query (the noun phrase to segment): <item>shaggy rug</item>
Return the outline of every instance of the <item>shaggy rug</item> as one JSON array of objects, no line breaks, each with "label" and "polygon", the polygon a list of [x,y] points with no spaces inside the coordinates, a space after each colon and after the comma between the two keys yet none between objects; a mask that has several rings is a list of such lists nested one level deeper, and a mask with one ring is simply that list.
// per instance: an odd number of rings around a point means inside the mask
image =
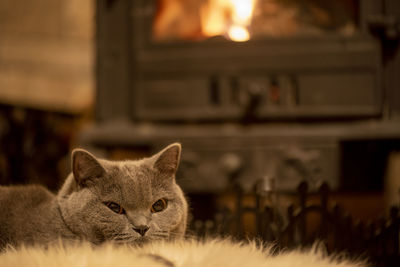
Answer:
[{"label": "shaggy rug", "polygon": [[239,267],[281,267],[285,266],[296,267],[332,266],[343,267],[356,267],[366,266],[365,262],[346,259],[344,256],[328,256],[316,247],[306,250],[284,251],[275,254],[271,246],[260,246],[254,242],[244,243],[232,242],[228,240],[213,240],[203,241],[186,240],[173,242],[156,242],[137,247],[122,245],[105,244],[100,246],[93,246],[87,243],[82,243],[71,245],[53,245],[47,248],[39,247],[32,247],[8,248],[0,254],[0,266],[47,267],[51,266],[64,267],[87,267],[92,266],[100,267],[104,266],[119,267],[127,266],[132,267],[206,267],[220,267],[224,266]]}]

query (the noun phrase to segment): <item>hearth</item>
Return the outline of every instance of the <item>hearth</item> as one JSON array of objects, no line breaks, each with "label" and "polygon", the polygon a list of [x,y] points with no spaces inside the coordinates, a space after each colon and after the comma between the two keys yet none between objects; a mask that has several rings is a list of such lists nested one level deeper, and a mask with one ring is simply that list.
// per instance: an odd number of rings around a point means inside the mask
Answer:
[{"label": "hearth", "polygon": [[[377,153],[351,150],[357,158],[354,162],[363,165],[365,157],[372,162],[377,157],[386,157],[395,147],[399,147],[400,129],[395,117],[400,113],[399,79],[396,75],[400,64],[398,48],[400,6],[397,1],[353,0],[329,1],[307,0],[210,1],[98,0],[97,5],[97,125],[81,134],[81,143],[90,147],[107,151],[118,148],[133,148],[151,152],[172,141],[182,141],[184,150],[180,175],[182,184],[188,192],[221,192],[236,182],[245,188],[250,188],[260,180],[264,181],[265,190],[292,191],[301,180],[307,180],[312,189],[325,180],[333,189],[382,189],[384,163],[377,164],[379,176],[368,171],[348,172],[349,163],[343,161],[348,147],[353,141],[371,143],[380,148],[380,140],[390,143]],[[253,18],[241,18],[240,12],[253,15]],[[235,2],[240,2],[245,5],[234,11]],[[366,166],[356,165],[349,168],[361,169]]]}]

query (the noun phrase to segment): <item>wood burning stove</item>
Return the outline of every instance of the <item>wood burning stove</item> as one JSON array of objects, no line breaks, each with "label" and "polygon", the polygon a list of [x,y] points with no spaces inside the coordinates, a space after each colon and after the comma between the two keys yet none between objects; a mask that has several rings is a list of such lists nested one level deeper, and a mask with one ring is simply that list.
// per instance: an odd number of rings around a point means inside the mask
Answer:
[{"label": "wood burning stove", "polygon": [[[82,133],[82,143],[99,148],[114,146],[151,148],[155,150],[169,141],[182,141],[185,150],[182,161],[181,174],[185,178],[182,182],[187,191],[215,192],[237,182],[248,188],[260,179],[272,184],[279,190],[292,190],[300,180],[307,179],[311,187],[325,180],[335,189],[345,186],[348,177],[342,167],[342,145],[353,140],[399,140],[400,129],[394,117],[400,113],[399,78],[394,74],[399,70],[400,60],[398,46],[400,5],[396,1],[354,0],[330,1],[304,0],[300,1],[258,0],[253,9],[255,22],[237,22],[227,15],[230,11],[218,15],[225,18],[219,32],[212,29],[210,34],[201,25],[205,12],[213,7],[212,1],[97,0],[97,126]],[[228,30],[238,25],[248,32],[247,38],[234,42]],[[382,177],[352,177],[352,179],[378,179]]]}]

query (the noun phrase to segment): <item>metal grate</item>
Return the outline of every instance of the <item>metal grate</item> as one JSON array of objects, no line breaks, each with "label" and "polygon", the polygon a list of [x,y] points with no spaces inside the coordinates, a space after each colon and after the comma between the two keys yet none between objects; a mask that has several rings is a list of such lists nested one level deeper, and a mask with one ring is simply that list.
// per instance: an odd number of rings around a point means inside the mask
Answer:
[{"label": "metal grate", "polygon": [[[318,190],[319,204],[307,204],[310,194],[307,183],[303,182],[298,186],[297,195],[300,205],[290,205],[284,213],[278,212],[274,206],[261,206],[263,195],[259,193],[254,193],[255,206],[243,205],[243,191],[237,188],[235,193],[236,205],[235,211],[225,208],[216,214],[214,221],[195,221],[192,225],[193,232],[202,237],[207,236],[231,236],[238,239],[246,239],[253,237],[266,242],[273,242],[280,249],[310,246],[316,242],[324,243],[328,253],[344,252],[355,257],[367,258],[376,266],[400,266],[399,234],[400,224],[399,207],[391,207],[389,218],[384,218],[374,221],[366,222],[357,222],[338,205],[330,208],[328,204],[330,190],[327,184],[322,184]],[[246,214],[254,215],[255,233],[250,234],[244,230],[243,219]],[[311,225],[307,218],[311,213],[319,215],[320,219],[318,225]]]}]

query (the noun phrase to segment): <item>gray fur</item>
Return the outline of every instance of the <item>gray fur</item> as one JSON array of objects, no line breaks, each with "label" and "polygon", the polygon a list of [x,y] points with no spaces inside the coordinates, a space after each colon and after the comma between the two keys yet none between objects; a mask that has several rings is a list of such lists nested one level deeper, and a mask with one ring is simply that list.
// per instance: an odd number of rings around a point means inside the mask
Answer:
[{"label": "gray fur", "polygon": [[[179,164],[181,148],[180,144],[172,144],[154,156],[137,161],[110,161],[96,158],[87,151],[80,149],[74,150],[72,154],[72,171],[56,196],[42,186],[14,186],[8,187],[0,186],[0,248],[8,244],[15,246],[22,244],[47,244],[61,239],[66,240],[86,240],[96,244],[108,241],[137,244],[158,239],[171,239],[183,236],[186,229],[187,213],[187,203],[181,190],[175,181],[175,174]],[[168,199],[167,209],[153,214],[150,207],[161,198]],[[120,204],[125,210],[126,214],[118,214],[109,209],[104,203],[110,201]],[[139,226],[147,226],[149,229],[143,237],[133,229]]]}]

